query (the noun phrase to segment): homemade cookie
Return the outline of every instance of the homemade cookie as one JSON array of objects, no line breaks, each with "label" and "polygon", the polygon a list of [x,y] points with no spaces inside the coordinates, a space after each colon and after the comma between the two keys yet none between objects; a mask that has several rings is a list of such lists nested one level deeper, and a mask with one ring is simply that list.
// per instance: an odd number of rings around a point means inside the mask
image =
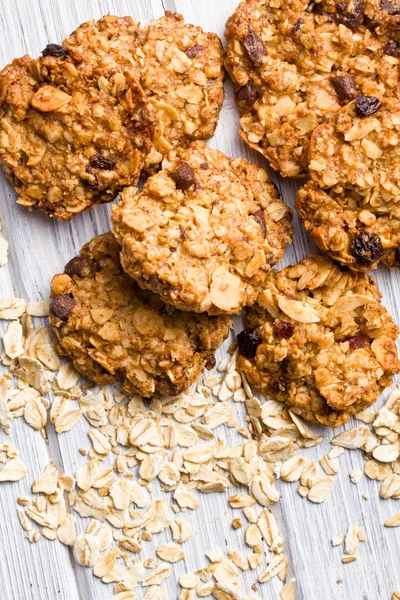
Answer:
[{"label": "homemade cookie", "polygon": [[309,167],[312,180],[298,191],[296,203],[301,219],[317,245],[335,259],[357,270],[375,269],[380,261],[393,267],[400,267],[400,101],[394,99],[380,102],[376,97],[359,97],[347,106],[330,121],[318,127],[311,138],[309,158]]},{"label": "homemade cookie", "polygon": [[254,303],[269,270],[281,259],[285,246],[290,242],[292,233],[291,210],[280,201],[278,192],[263,169],[243,159],[232,159],[215,150],[210,149],[202,142],[195,142],[187,149],[173,151],[163,160],[163,170],[149,178],[141,192],[134,188],[125,189],[121,196],[120,204],[113,207],[113,231],[122,246],[121,263],[125,271],[135,279],[141,287],[159,293],[164,301],[180,309],[213,314],[238,312],[241,308]]},{"label": "homemade cookie", "polygon": [[307,419],[335,428],[346,422],[351,415],[370,406],[385,388],[391,384],[392,376],[400,371],[396,342],[398,329],[387,311],[380,303],[380,293],[373,279],[366,274],[341,268],[327,257],[311,255],[295,266],[286,268],[278,273],[271,273],[256,305],[249,312],[247,323],[248,328],[237,336],[240,352],[237,367],[259,391],[268,397],[284,402],[293,412]]},{"label": "homemade cookie", "polygon": [[310,137],[314,129],[360,94],[381,98],[397,96],[399,83],[399,54],[396,40],[377,35],[375,25],[368,17],[365,5],[359,0],[350,0],[340,3],[329,0],[310,3],[304,0],[247,0],[242,2],[227,23],[226,34],[228,41],[226,60],[226,67],[234,83],[237,104],[241,114],[241,136],[248,145],[263,154],[273,168],[283,176],[295,177],[307,174],[307,156]]},{"label": "homemade cookie", "polygon": [[89,77],[109,76],[116,71],[129,72],[138,80],[156,110],[158,125],[153,147],[147,158],[147,171],[153,171],[159,167],[164,155],[175,147],[185,147],[193,140],[211,138],[214,133],[224,98],[223,81],[223,51],[221,42],[216,34],[206,33],[199,27],[185,23],[181,14],[166,11],[165,16],[149,24],[141,30],[138,24],[128,17],[116,17],[108,15],[96,23],[92,21],[82,25],[62,43],[67,51],[85,70]]},{"label": "homemade cookie", "polygon": [[213,317],[180,312],[164,304],[158,296],[140,290],[132,279],[122,271],[118,255],[120,248],[114,236],[110,233],[96,237],[84,246],[79,256],[74,258],[66,265],[64,274],[58,274],[52,280],[51,291],[50,320],[58,340],[59,351],[71,358],[77,370],[98,384],[120,381],[124,391],[149,397],[160,394],[177,394],[185,390],[200,377],[205,366],[211,367],[215,363],[214,352],[228,335],[231,321],[227,316]]},{"label": "homemade cookie", "polygon": [[34,60],[27,56],[15,60],[0,73],[0,162],[19,195],[18,203],[31,208],[36,207],[61,220],[71,219],[78,213],[97,204],[111,201],[123,187],[137,182],[154,133],[154,119],[153,112],[141,88],[131,76],[117,73],[104,77],[94,85],[89,85],[84,75],[62,47],[51,44],[44,50],[42,59]]}]

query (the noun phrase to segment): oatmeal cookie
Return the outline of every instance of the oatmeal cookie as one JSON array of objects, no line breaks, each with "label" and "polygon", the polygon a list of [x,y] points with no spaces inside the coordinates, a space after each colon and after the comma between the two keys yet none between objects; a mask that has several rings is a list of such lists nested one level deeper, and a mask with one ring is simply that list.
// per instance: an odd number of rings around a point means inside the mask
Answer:
[{"label": "oatmeal cookie", "polygon": [[328,257],[311,255],[295,266],[288,267],[277,273],[271,273],[256,305],[249,312],[246,330],[237,336],[240,352],[237,367],[260,392],[282,402],[295,413],[315,422],[335,428],[346,422],[351,415],[370,406],[391,382],[393,375],[400,371],[396,342],[398,328],[380,301],[380,293],[374,280],[366,274],[341,268]]},{"label": "oatmeal cookie", "polygon": [[204,366],[214,366],[214,352],[228,335],[231,322],[227,316],[214,317],[180,312],[164,304],[158,296],[141,290],[131,278],[123,272],[119,260],[119,246],[113,235],[109,233],[95,238],[84,246],[79,256],[74,258],[66,265],[64,274],[58,274],[53,278],[51,290],[50,320],[58,340],[59,352],[71,358],[77,370],[98,384],[120,381],[124,392],[139,393],[145,397],[161,394],[176,394],[185,390],[201,376]]},{"label": "oatmeal cookie", "polygon": [[335,259],[353,269],[368,270],[376,268],[379,262],[400,268],[400,101],[393,99],[381,102],[375,97],[360,97],[349,104],[330,121],[318,127],[311,138],[309,160],[311,180],[297,194],[296,203],[301,219],[317,245]]},{"label": "oatmeal cookie", "polygon": [[28,55],[15,60],[0,73],[0,162],[19,195],[18,203],[31,208],[36,207],[61,220],[71,219],[78,213],[97,204],[111,201],[124,186],[136,184],[151,144],[154,131],[153,110],[138,83],[129,75],[117,73],[98,81],[96,85],[87,85],[84,75],[62,47],[52,44],[45,49],[43,57],[33,61]]},{"label": "oatmeal cookie", "polygon": [[194,140],[211,138],[214,133],[224,98],[223,81],[224,76],[222,43],[216,34],[206,33],[199,27],[185,23],[182,15],[167,11],[165,16],[149,24],[141,30],[138,24],[128,17],[116,17],[108,15],[99,21],[84,23],[62,43],[67,51],[85,70],[89,77],[110,76],[114,71],[130,72],[140,83],[156,111],[158,122],[154,144],[147,158],[147,171],[151,172],[159,168],[164,155],[176,147],[184,147]]},{"label": "oatmeal cookie", "polygon": [[210,149],[202,142],[194,142],[188,149],[172,151],[163,161],[163,170],[149,178],[141,192],[134,188],[128,188],[122,193],[120,204],[113,207],[114,233],[122,246],[121,263],[126,272],[143,287],[161,295],[162,299],[180,309],[213,314],[238,312],[242,307],[253,304],[271,266],[281,259],[285,245],[290,242],[292,233],[291,210],[280,201],[278,192],[263,169],[243,159],[232,159],[215,150]]},{"label": "oatmeal cookie", "polygon": [[395,49],[397,42],[390,37],[377,35],[375,26],[366,15],[362,0],[308,2],[304,0],[247,0],[240,4],[233,16],[227,22],[226,35],[228,42],[225,65],[234,83],[237,104],[241,114],[241,136],[248,145],[264,155],[274,169],[289,177],[304,176],[307,172],[307,156],[310,137],[314,129],[359,95],[375,96],[381,99],[399,95],[399,54]]}]

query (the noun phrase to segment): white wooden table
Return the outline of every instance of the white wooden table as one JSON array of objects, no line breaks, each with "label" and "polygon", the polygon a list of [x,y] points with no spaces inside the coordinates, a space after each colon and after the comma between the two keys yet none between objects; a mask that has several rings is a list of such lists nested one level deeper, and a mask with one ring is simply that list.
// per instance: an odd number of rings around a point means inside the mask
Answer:
[{"label": "white wooden table", "polygon": [[[364,465],[359,453],[348,453],[340,458],[341,470],[328,501],[319,507],[299,497],[295,484],[278,483],[283,498],[272,510],[280,522],[290,566],[290,575],[298,579],[297,598],[304,600],[390,600],[392,591],[400,589],[400,530],[384,530],[383,520],[400,510],[400,501],[379,500],[379,484],[364,478],[357,486],[350,483],[348,472]],[[0,432],[0,442],[9,441],[18,448],[28,467],[28,476],[16,484],[0,484],[0,600],[104,600],[112,598],[112,586],[106,586],[94,577],[91,570],[78,567],[66,546],[43,539],[33,546],[25,539],[17,518],[15,500],[19,494],[29,494],[31,482],[40,475],[50,458],[67,473],[72,473],[87,460],[79,454],[78,447],[90,445],[86,434],[88,425],[83,418],[71,432],[56,436],[49,427],[49,445],[20,419],[14,421],[10,437]],[[2,0],[0,15],[0,66],[25,53],[37,56],[48,42],[58,43],[81,23],[91,18],[99,18],[108,12],[119,15],[131,15],[143,24],[162,15],[165,8],[184,13],[186,20],[223,36],[225,21],[235,8],[238,0]],[[15,296],[38,300],[47,298],[50,279],[93,235],[109,230],[109,206],[103,206],[79,216],[70,223],[59,223],[38,212],[30,214],[14,203],[14,192],[1,174],[0,179],[0,213],[3,223],[3,233],[10,243],[10,259],[8,265],[0,269],[0,297]],[[217,545],[224,549],[243,547],[243,530],[233,531],[230,521],[239,514],[229,510],[226,495],[202,495],[201,508],[190,515],[195,533],[186,545],[187,559],[175,566],[174,575],[167,582],[168,600],[175,600],[179,596],[177,581],[180,575],[208,565],[204,553]],[[265,165],[261,158],[247,149],[237,135],[237,116],[230,85],[227,81],[225,103],[216,135],[209,144],[232,156],[244,156]],[[336,533],[344,534],[351,523],[364,526],[368,541],[360,546],[358,562],[347,565],[341,563],[341,548],[331,548],[330,539]],[[390,272],[382,267],[376,275],[386,303],[396,320],[400,324],[400,272]],[[305,256],[313,246],[295,217],[296,232],[293,246],[287,250],[283,264],[288,264]],[[278,600],[282,584],[276,579],[262,586],[256,594],[259,598]],[[318,459],[329,449],[330,431],[325,430],[325,444],[302,453],[310,459]],[[294,182],[278,182],[285,201],[292,206],[296,187]],[[245,572],[241,577],[243,595],[250,592],[259,570]],[[229,429],[225,434],[229,442],[235,441],[235,434]],[[151,544],[147,544],[144,557],[154,555]],[[369,494],[369,502],[361,498],[362,492]],[[168,539],[160,534],[158,541],[163,544]]]}]

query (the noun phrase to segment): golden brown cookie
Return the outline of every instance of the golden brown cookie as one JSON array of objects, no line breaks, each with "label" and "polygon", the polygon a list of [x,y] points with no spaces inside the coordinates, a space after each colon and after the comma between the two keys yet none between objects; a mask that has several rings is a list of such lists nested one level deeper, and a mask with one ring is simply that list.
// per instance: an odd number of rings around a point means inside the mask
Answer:
[{"label": "golden brown cookie", "polygon": [[256,305],[249,312],[246,329],[237,336],[240,352],[237,367],[257,390],[266,396],[282,402],[295,413],[307,419],[335,428],[346,422],[351,415],[372,405],[383,390],[391,384],[393,375],[400,371],[400,365],[396,345],[398,330],[391,317],[380,302],[381,295],[373,279],[366,274],[341,268],[328,257],[311,255],[295,266],[288,267],[277,273],[271,273]]},{"label": "golden brown cookie", "polygon": [[110,233],[96,237],[83,247],[81,253],[66,265],[64,274],[58,274],[53,278],[51,290],[50,320],[58,340],[59,352],[71,358],[77,370],[98,384],[120,381],[124,391],[149,397],[161,394],[177,394],[185,390],[201,376],[204,367],[214,366],[214,353],[228,335],[231,321],[227,316],[214,317],[180,312],[164,304],[158,296],[139,289],[135,283],[121,268],[118,255],[121,247]]},{"label": "golden brown cookie", "polygon": [[283,256],[284,248],[292,239],[291,210],[280,201],[278,192],[263,169],[243,159],[231,159],[218,151],[210,149],[202,142],[194,142],[188,149],[172,151],[163,161],[163,169],[148,180],[140,193],[135,187],[124,190],[119,204],[113,207],[114,233],[122,246],[121,263],[125,271],[135,279],[141,287],[160,294],[164,301],[180,309],[213,314],[238,312],[241,308],[254,303],[269,271]]},{"label": "golden brown cookie", "polygon": [[380,102],[377,97],[360,97],[349,104],[330,121],[320,126],[315,130],[311,139],[309,158],[311,181],[298,191],[296,205],[303,223],[317,245],[335,259],[353,269],[364,270],[375,269],[380,261],[392,267],[400,267],[400,100],[394,99]]},{"label": "golden brown cookie", "polygon": [[130,72],[140,83],[155,109],[159,120],[153,147],[147,158],[147,169],[150,173],[159,167],[164,155],[176,147],[184,147],[194,140],[204,140],[213,136],[224,98],[223,81],[224,74],[222,43],[216,34],[204,32],[200,27],[184,23],[182,15],[167,11],[164,17],[150,23],[142,29],[129,17],[116,17],[108,15],[96,23],[92,21],[83,24],[62,43],[69,53],[85,70],[89,77],[110,76],[114,71]]},{"label": "golden brown cookie", "polygon": [[381,36],[365,11],[367,5],[358,0],[350,0],[339,3],[332,0],[311,3],[305,0],[246,0],[239,5],[226,27],[227,46],[226,67],[234,83],[237,104],[241,114],[240,134],[247,144],[265,156],[273,168],[283,176],[295,177],[307,174],[307,157],[309,141],[314,129],[359,95],[376,96],[381,99],[398,96],[399,82],[399,53],[397,47],[397,37]]},{"label": "golden brown cookie", "polygon": [[154,119],[153,112],[141,88],[129,74],[125,76],[117,72],[101,79],[92,85],[62,47],[52,44],[45,49],[43,57],[34,60],[27,56],[15,60],[0,73],[0,162],[19,195],[18,203],[31,208],[38,208],[61,220],[67,220],[86,209],[112,200],[123,187],[137,182],[154,133]]}]

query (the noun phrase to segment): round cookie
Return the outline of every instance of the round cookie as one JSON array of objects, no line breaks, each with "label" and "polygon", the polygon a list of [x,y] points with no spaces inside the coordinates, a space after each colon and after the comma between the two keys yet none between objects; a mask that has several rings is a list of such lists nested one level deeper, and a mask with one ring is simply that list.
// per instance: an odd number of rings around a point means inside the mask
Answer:
[{"label": "round cookie", "polygon": [[67,220],[86,209],[112,200],[124,186],[133,185],[137,182],[154,133],[154,120],[153,111],[137,82],[129,75],[113,74],[94,85],[89,85],[84,75],[62,47],[53,44],[47,47],[42,58],[34,60],[27,56],[15,60],[0,72],[0,162],[19,195],[18,203],[31,208],[38,208],[61,220]]},{"label": "round cookie", "polygon": [[210,149],[202,142],[194,142],[188,149],[172,151],[164,160],[162,171],[150,177],[140,193],[136,188],[127,188],[121,195],[120,204],[113,207],[113,231],[122,246],[121,263],[125,271],[135,279],[141,287],[160,294],[164,301],[180,309],[213,314],[238,312],[241,308],[254,303],[269,271],[283,256],[284,248],[292,240],[291,209],[280,201],[278,192],[263,169],[243,159],[232,159],[215,150]]},{"label": "round cookie", "polygon": [[304,0],[278,0],[272,4],[269,0],[245,0],[227,22],[226,35],[228,41],[225,65],[234,83],[237,104],[241,114],[241,136],[248,145],[264,155],[272,167],[283,176],[295,177],[307,174],[307,157],[309,142],[313,130],[358,95],[376,96],[380,98],[397,96],[399,87],[399,53],[396,54],[397,42],[390,37],[377,35],[375,24],[368,19],[365,5],[359,0],[351,0],[340,3],[329,0],[310,3]]},{"label": "round cookie", "polygon": [[341,268],[328,257],[310,255],[295,266],[288,267],[277,273],[271,273],[256,305],[248,312],[247,329],[237,336],[240,352],[237,367],[257,390],[266,396],[285,403],[287,408],[309,420],[332,427],[342,425],[354,414],[373,404],[383,390],[391,384],[393,375],[400,371],[400,365],[396,345],[398,330],[391,317],[380,302],[380,293],[373,279],[366,274]]},{"label": "round cookie", "polygon": [[349,104],[330,121],[318,127],[311,138],[309,161],[311,180],[297,193],[296,204],[301,219],[317,245],[335,259],[353,269],[368,270],[376,268],[379,262],[400,268],[400,100],[393,99],[381,102],[375,97],[359,97]]},{"label": "round cookie", "polygon": [[140,290],[132,279],[122,271],[119,260],[119,246],[113,235],[110,233],[96,237],[84,246],[79,256],[74,258],[66,265],[64,274],[58,274],[53,278],[51,289],[50,321],[56,334],[60,353],[70,357],[76,369],[98,384],[121,381],[122,389],[128,393],[138,393],[144,396],[177,394],[185,390],[201,376],[204,367],[210,367],[215,364],[214,353],[228,335],[231,323],[230,318],[225,316],[215,317],[180,312],[164,304],[158,296]]},{"label": "round cookie", "polygon": [[204,140],[213,137],[224,98],[223,80],[224,76],[222,44],[218,36],[212,33],[205,33],[200,27],[186,24],[180,14],[167,11],[165,16],[150,23],[142,29],[129,17],[116,17],[108,15],[96,23],[92,21],[82,25],[62,43],[69,53],[91,77],[108,76],[116,70],[127,71],[137,78],[155,109],[158,119],[154,145],[147,158],[146,169],[149,173],[159,168],[164,155],[176,147],[184,147],[194,140]]}]

